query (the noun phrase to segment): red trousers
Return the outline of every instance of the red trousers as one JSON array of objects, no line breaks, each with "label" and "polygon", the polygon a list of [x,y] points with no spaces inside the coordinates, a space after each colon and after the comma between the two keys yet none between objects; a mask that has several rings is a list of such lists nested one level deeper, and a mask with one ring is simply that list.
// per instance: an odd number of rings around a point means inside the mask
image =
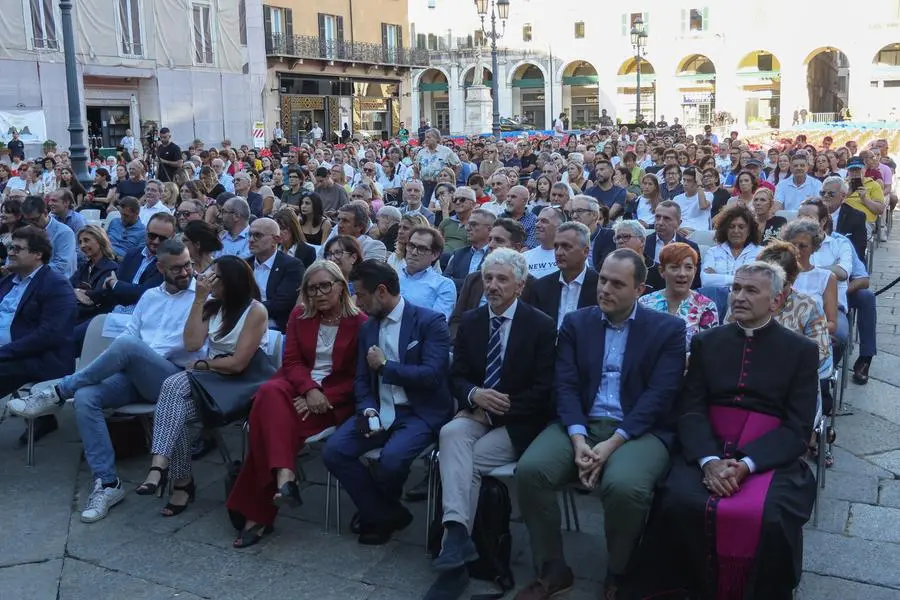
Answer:
[{"label": "red trousers", "polygon": [[298,415],[293,405],[293,399],[298,395],[290,382],[282,378],[275,378],[262,385],[257,392],[249,417],[249,447],[245,462],[227,500],[227,508],[239,512],[249,520],[265,525],[273,525],[278,510],[271,501],[277,491],[275,470],[284,468],[294,470],[296,457],[302,449],[307,438],[331,426],[338,426],[353,413],[353,405],[340,405],[323,414],[309,414],[305,420]]}]

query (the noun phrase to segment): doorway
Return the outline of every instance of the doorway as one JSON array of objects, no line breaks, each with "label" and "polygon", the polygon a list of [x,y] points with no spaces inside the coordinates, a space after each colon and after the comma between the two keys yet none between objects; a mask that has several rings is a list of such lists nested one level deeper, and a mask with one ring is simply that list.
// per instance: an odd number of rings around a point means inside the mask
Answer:
[{"label": "doorway", "polygon": [[115,149],[126,134],[126,130],[131,129],[130,116],[130,108],[127,104],[122,106],[86,106],[86,113],[88,124],[88,131],[91,153],[98,153],[101,148]]}]

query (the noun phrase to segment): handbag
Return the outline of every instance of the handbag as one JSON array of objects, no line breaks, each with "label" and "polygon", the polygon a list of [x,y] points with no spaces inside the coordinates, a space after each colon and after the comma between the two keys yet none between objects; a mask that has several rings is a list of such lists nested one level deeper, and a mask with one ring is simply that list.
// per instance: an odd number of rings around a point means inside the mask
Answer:
[{"label": "handbag", "polygon": [[221,427],[245,417],[248,413],[253,397],[260,386],[274,375],[276,370],[268,356],[262,349],[258,349],[242,374],[228,375],[212,371],[188,371],[192,397],[195,403],[198,415],[204,426],[208,428]]}]

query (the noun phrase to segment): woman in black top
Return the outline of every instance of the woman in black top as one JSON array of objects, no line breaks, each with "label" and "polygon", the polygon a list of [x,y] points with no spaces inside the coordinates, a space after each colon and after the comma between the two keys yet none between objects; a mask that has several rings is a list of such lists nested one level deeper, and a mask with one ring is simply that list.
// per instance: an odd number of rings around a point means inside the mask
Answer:
[{"label": "woman in black top", "polygon": [[77,270],[69,280],[74,289],[78,304],[78,314],[76,323],[82,323],[89,320],[101,312],[102,308],[94,303],[94,296],[101,293],[105,281],[118,267],[109,239],[104,229],[96,225],[87,225],[78,232],[79,249],[87,259]]},{"label": "woman in black top", "polygon": [[760,232],[760,245],[767,245],[771,239],[778,239],[781,228],[788,222],[785,218],[774,214],[774,197],[772,191],[767,188],[758,188],[754,194],[752,200],[752,210]]},{"label": "woman in black top", "polygon": [[223,193],[226,191],[223,185],[217,181],[218,179],[214,171],[211,167],[205,166],[200,169],[199,179],[205,186],[207,190],[207,196],[212,199],[217,198],[219,194]]},{"label": "woman in black top", "polygon": [[711,211],[711,218],[716,216],[727,204],[731,196],[721,185],[720,177],[718,171],[714,168],[707,168],[703,170],[702,181],[705,194],[712,194]]},{"label": "woman in black top", "polygon": [[66,188],[70,189],[75,199],[75,206],[80,207],[84,202],[87,192],[81,184],[75,177],[71,168],[67,167],[62,167],[60,173],[60,178],[58,184],[59,189]]},{"label": "woman in black top", "polygon": [[144,178],[144,169],[143,164],[139,161],[131,161],[126,168],[128,175],[128,179],[117,181],[116,188],[117,198],[123,198],[129,196],[141,199],[145,193],[147,181]]},{"label": "woman in black top", "polygon": [[331,223],[324,216],[324,206],[321,197],[316,193],[311,193],[301,198],[299,209],[299,219],[304,236],[307,243],[315,245],[321,245],[331,231]]}]

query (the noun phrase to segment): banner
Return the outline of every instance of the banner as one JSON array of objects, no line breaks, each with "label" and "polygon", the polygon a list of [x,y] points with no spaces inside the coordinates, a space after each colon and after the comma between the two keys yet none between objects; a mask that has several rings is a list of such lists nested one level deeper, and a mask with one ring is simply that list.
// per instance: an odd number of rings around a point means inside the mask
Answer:
[{"label": "banner", "polygon": [[43,110],[9,110],[0,112],[0,140],[7,144],[12,138],[12,134],[14,130],[19,132],[21,141],[25,143],[41,143],[47,139],[47,134],[45,116]]}]

